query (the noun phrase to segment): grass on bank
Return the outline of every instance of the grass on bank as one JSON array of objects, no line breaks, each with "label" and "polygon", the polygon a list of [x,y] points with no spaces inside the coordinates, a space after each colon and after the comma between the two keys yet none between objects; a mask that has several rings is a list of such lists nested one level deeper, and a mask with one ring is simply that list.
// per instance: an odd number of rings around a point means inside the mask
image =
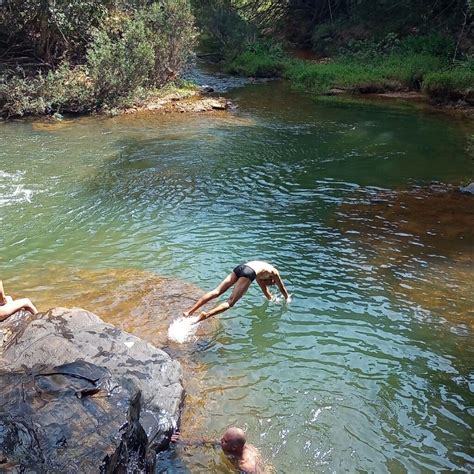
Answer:
[{"label": "grass on bank", "polygon": [[432,71],[425,75],[423,83],[423,88],[431,97],[443,99],[444,98],[453,100],[466,99],[469,103],[474,104],[474,61],[460,64],[450,69],[439,71]]},{"label": "grass on bank", "polygon": [[241,75],[257,77],[283,77],[289,80],[295,87],[318,94],[326,94],[332,89],[343,89],[353,93],[373,93],[391,91],[425,91],[430,98],[442,101],[449,101],[462,99],[474,104],[474,61],[470,60],[450,64],[446,54],[434,54],[429,49],[415,48],[383,54],[372,49],[364,54],[355,54],[347,53],[336,57],[323,63],[313,61],[293,59],[284,53],[281,48],[263,43],[249,47],[229,63],[226,68],[228,72]]}]

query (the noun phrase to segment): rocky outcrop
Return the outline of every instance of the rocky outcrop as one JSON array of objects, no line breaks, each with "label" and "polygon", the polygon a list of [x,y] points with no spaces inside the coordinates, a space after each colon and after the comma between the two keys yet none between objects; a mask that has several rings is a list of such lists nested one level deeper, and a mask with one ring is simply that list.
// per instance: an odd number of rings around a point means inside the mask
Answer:
[{"label": "rocky outcrop", "polygon": [[145,104],[135,106],[125,110],[126,114],[135,113],[141,111],[149,111],[162,113],[185,112],[205,112],[230,109],[234,107],[231,101],[225,98],[219,96],[213,97],[208,97],[196,94],[195,96],[182,98],[175,97],[154,100],[150,100]]},{"label": "rocky outcrop", "polygon": [[469,194],[473,194],[474,196],[474,182],[459,188],[459,190],[463,193]]},{"label": "rocky outcrop", "polygon": [[183,394],[180,365],[162,351],[134,336],[105,323],[97,316],[84,310],[55,308],[47,313],[33,316],[19,313],[0,324],[0,397],[4,402],[0,407],[0,447],[0,468],[32,469],[35,465],[39,471],[90,472],[115,472],[122,469],[144,471],[152,469],[155,453],[166,446],[171,432],[177,422]]}]

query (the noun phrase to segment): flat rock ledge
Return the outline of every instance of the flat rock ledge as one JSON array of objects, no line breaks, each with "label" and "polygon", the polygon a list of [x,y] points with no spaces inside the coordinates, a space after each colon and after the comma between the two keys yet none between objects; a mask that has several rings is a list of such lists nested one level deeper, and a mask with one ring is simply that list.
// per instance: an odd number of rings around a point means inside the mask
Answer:
[{"label": "flat rock ledge", "polygon": [[170,435],[178,421],[183,395],[180,364],[169,357],[165,352],[134,336],[105,323],[93,313],[80,309],[55,308],[45,313],[33,316],[25,313],[18,313],[0,324],[0,456],[0,472],[153,472],[156,454],[168,446]]},{"label": "flat rock ledge", "polygon": [[168,95],[162,98],[155,99],[151,99],[140,105],[135,105],[124,110],[124,114],[131,114],[145,111],[163,113],[206,112],[227,110],[235,108],[234,104],[229,100],[220,96],[208,96],[206,92],[195,92],[185,96],[178,94],[174,94]]}]

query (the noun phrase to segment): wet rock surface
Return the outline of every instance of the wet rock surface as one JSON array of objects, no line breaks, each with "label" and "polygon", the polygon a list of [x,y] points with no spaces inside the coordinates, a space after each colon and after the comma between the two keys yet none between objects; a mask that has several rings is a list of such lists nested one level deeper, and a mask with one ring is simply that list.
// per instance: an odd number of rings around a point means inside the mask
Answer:
[{"label": "wet rock surface", "polygon": [[[62,267],[54,266],[29,275],[28,287],[22,287],[24,280],[9,279],[8,286],[16,289],[14,296],[27,294],[41,311],[45,311],[54,306],[81,307],[98,315],[106,322],[111,324],[171,353],[180,356],[183,351],[192,351],[196,348],[191,344],[179,345],[179,354],[175,354],[176,344],[170,344],[167,335],[170,324],[195,302],[203,294],[205,290],[185,281],[162,277],[153,273],[127,269],[83,270],[71,270]],[[219,318],[212,318],[198,328],[199,339],[204,342],[208,336],[215,333]],[[212,307],[212,302],[207,307]]]},{"label": "wet rock surface", "polygon": [[183,394],[180,365],[159,349],[102,321],[99,317],[85,310],[56,308],[46,313],[33,316],[19,313],[0,324],[0,359],[2,367],[0,374],[0,396],[3,402],[0,408],[0,469],[27,469],[36,467],[40,472],[62,470],[66,472],[115,472],[119,469],[150,471],[154,463],[155,453],[166,447],[171,431],[177,422]]}]

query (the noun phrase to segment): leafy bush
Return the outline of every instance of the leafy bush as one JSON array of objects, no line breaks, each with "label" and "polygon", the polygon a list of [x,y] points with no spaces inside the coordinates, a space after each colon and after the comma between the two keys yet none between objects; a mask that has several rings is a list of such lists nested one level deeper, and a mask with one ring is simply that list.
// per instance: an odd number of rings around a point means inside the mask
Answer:
[{"label": "leafy bush", "polygon": [[29,114],[37,115],[64,111],[73,112],[83,112],[92,110],[94,106],[94,99],[92,87],[83,68],[79,67],[71,68],[68,62],[63,62],[56,71],[51,71],[45,75],[40,73],[35,77],[25,77],[22,70],[11,72],[0,77],[0,109],[10,116],[21,116]]},{"label": "leafy bush", "polygon": [[415,36],[411,35],[401,38],[396,33],[389,33],[379,40],[360,40],[352,39],[343,47],[339,49],[339,56],[356,59],[362,61],[368,60],[373,61],[379,59],[384,56],[398,55],[409,56],[433,56],[447,61],[452,55],[454,51],[454,43],[452,39],[438,34],[422,35]]},{"label": "leafy bush", "polygon": [[240,75],[256,77],[276,77],[280,76],[285,68],[286,56],[279,45],[266,41],[261,41],[251,45],[242,53],[237,56],[226,68],[227,72]]},{"label": "leafy bush", "polygon": [[154,3],[131,17],[125,17],[122,24],[106,30],[95,30],[94,38],[87,52],[87,63],[98,101],[112,104],[132,94],[138,87],[163,85],[167,82],[176,78],[189,61],[194,44],[193,18],[190,11],[189,3],[185,0],[166,0],[160,3]]},{"label": "leafy bush", "polygon": [[248,45],[254,42],[257,34],[257,29],[252,23],[242,18],[236,9],[231,0],[196,0],[192,1],[199,28],[201,32],[201,46],[206,50],[214,54],[220,59],[224,59],[230,61],[245,50]]},{"label": "leafy bush", "polygon": [[138,87],[144,85],[150,78],[154,62],[154,53],[153,46],[149,38],[149,34],[142,20],[127,19],[122,32],[109,32],[102,30],[95,30],[93,41],[87,52],[88,67],[95,91],[96,96],[100,102],[107,100],[112,102],[131,93]]},{"label": "leafy bush", "polygon": [[[141,87],[160,87],[176,79],[189,62],[195,43],[194,21],[188,0],[167,0],[140,2],[133,0],[105,0],[101,2],[94,0],[10,0],[7,8],[0,8],[0,39],[4,39],[1,28],[11,22],[11,36],[21,33],[27,35],[20,47],[34,44],[35,49],[42,59],[51,59],[50,63],[28,70],[19,66],[14,70],[4,71],[0,79],[0,114],[5,115],[42,114],[59,111],[86,112],[105,106],[122,106],[131,101],[136,90]],[[46,67],[50,67],[49,72],[44,72]]]},{"label": "leafy bush", "polygon": [[190,5],[189,0],[164,0],[153,4],[139,13],[138,20],[143,21],[149,32],[149,38],[153,46],[154,56],[153,74],[150,79],[152,83],[159,86],[177,78],[179,74],[189,65],[190,60],[193,56],[196,43],[196,35],[193,16]]},{"label": "leafy bush", "polygon": [[33,49],[35,55],[47,63],[56,64],[63,58],[76,58],[84,54],[85,49],[90,39],[90,28],[100,26],[107,13],[107,7],[114,2],[109,0],[99,2],[95,0],[9,0],[6,5],[0,8],[0,30],[8,32],[8,40],[14,45],[23,43],[28,49]]},{"label": "leafy bush", "polygon": [[399,40],[397,50],[398,51],[403,54],[411,54],[430,55],[445,59],[451,58],[453,54],[455,46],[453,39],[439,34],[431,34],[427,35],[419,35],[417,36],[411,35]]}]

